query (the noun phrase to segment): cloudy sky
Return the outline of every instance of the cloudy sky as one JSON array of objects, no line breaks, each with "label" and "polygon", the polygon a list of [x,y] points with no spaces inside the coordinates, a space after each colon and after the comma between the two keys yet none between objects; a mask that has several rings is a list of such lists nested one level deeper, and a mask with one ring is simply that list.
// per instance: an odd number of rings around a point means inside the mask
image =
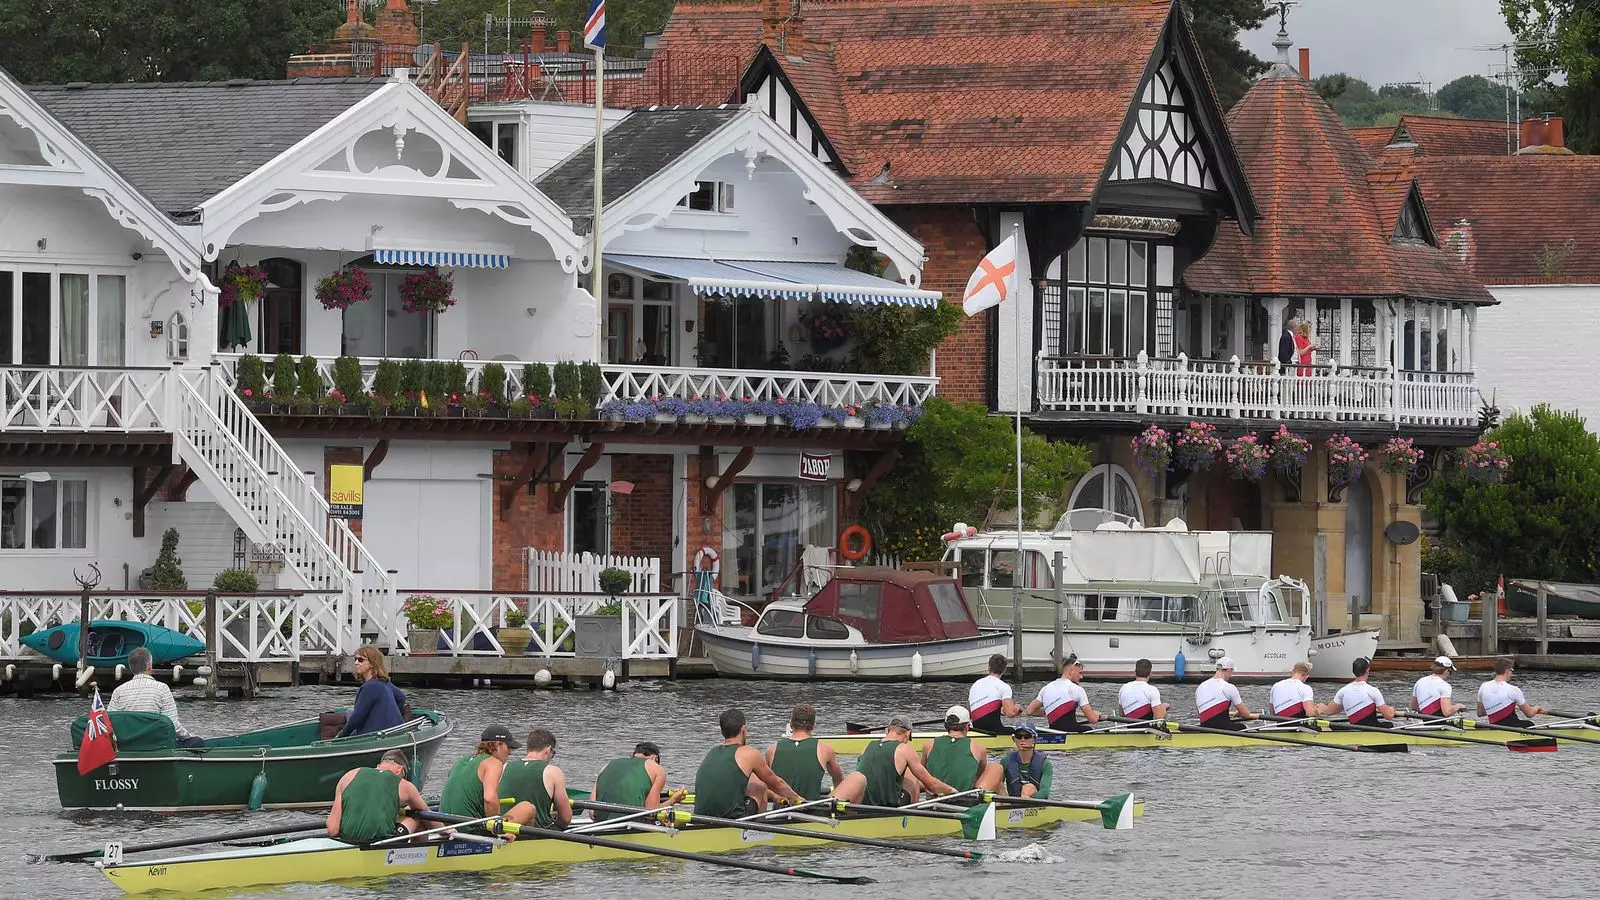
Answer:
[{"label": "cloudy sky", "polygon": [[[1511,39],[1496,0],[1305,0],[1289,10],[1288,32],[1295,45],[1290,58],[1297,63],[1299,47],[1310,47],[1312,76],[1343,71],[1366,80],[1373,85],[1416,80],[1420,72],[1436,89],[1464,74],[1488,75],[1490,63],[1503,63],[1505,57],[1497,52],[1478,52],[1465,48],[1501,44]],[[1270,61],[1276,57],[1271,43],[1279,27],[1276,14],[1265,28],[1243,35],[1243,44],[1259,57]]]}]

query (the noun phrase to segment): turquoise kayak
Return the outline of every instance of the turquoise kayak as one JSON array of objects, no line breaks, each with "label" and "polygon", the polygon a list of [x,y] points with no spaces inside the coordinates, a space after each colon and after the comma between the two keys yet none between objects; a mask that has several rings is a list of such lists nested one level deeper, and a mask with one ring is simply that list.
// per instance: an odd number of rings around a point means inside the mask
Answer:
[{"label": "turquoise kayak", "polygon": [[[98,668],[107,668],[126,664],[130,653],[141,646],[150,651],[154,665],[165,665],[203,652],[206,645],[199,639],[162,626],[123,620],[93,620],[89,628],[88,663]],[[21,639],[24,644],[50,659],[66,664],[75,664],[78,658],[79,623],[72,622],[35,632]]]}]

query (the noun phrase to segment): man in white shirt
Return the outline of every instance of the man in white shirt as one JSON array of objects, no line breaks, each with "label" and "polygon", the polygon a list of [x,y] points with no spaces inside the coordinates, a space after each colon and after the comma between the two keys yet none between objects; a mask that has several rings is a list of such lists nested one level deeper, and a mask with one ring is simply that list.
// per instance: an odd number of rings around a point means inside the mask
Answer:
[{"label": "man in white shirt", "polygon": [[[1046,716],[1050,728],[1061,731],[1079,733],[1088,731],[1088,725],[1099,722],[1100,716],[1092,707],[1085,691],[1080,685],[1083,675],[1083,666],[1074,653],[1063,662],[1061,677],[1045,686],[1027,708],[1025,714],[1031,716],[1042,714]],[[1083,712],[1085,722],[1078,719],[1078,712]]]},{"label": "man in white shirt", "polygon": [[1149,683],[1153,667],[1150,659],[1141,659],[1136,662],[1135,671],[1135,680],[1122,686],[1119,692],[1118,704],[1122,715],[1128,718],[1143,720],[1165,719],[1168,711],[1168,705],[1161,702],[1159,689]]},{"label": "man in white shirt", "polygon": [[1235,667],[1234,661],[1229,657],[1223,657],[1216,662],[1214,676],[1196,687],[1196,703],[1202,727],[1235,731],[1245,730],[1244,721],[1259,719],[1259,714],[1251,712],[1243,702],[1237,689],[1229,681]]},{"label": "man in white shirt", "polygon": [[1274,684],[1270,694],[1270,704],[1275,716],[1298,719],[1318,716],[1320,708],[1314,701],[1314,692],[1308,683],[1311,667],[1308,662],[1297,662],[1293,667],[1290,676]]},{"label": "man in white shirt", "polygon": [[[1482,684],[1479,689],[1477,706],[1478,714],[1487,718],[1492,725],[1520,728],[1531,728],[1534,724],[1531,718],[1548,713],[1548,708],[1529,704],[1521,689],[1509,683],[1514,667],[1511,658],[1502,657],[1495,660],[1495,678]],[[1517,716],[1518,710],[1530,718],[1524,719]]]},{"label": "man in white shirt", "polygon": [[1455,669],[1450,657],[1440,656],[1435,659],[1431,673],[1416,682],[1410,704],[1410,709],[1431,717],[1448,717],[1467,710],[1467,705],[1454,703],[1451,699],[1452,689],[1447,679],[1449,674]]},{"label": "man in white shirt", "polygon": [[1381,691],[1369,683],[1370,660],[1358,657],[1352,665],[1353,680],[1342,687],[1336,694],[1332,701],[1323,708],[1323,714],[1333,716],[1343,711],[1350,725],[1390,728],[1396,712],[1393,707],[1385,703]]},{"label": "man in white shirt", "polygon": [[205,747],[204,740],[188,732],[178,719],[176,702],[169,687],[151,676],[152,657],[148,648],[138,647],[129,654],[128,665],[133,677],[114,690],[107,708],[108,712],[134,711],[165,715],[172,723],[179,747],[190,749]]},{"label": "man in white shirt", "polygon": [[994,654],[989,658],[987,675],[975,682],[969,691],[968,709],[971,715],[974,730],[992,735],[1008,734],[1011,729],[1003,723],[1002,716],[1016,717],[1022,714],[1022,708],[1013,699],[1012,687],[1002,679],[1008,667],[1007,658],[1002,654]]}]

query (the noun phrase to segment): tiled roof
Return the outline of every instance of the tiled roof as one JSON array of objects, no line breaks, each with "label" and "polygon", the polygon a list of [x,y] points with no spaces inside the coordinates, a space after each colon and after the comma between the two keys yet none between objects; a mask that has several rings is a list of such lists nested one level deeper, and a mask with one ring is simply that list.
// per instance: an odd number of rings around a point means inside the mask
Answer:
[{"label": "tiled roof", "polygon": [[1395,131],[1395,125],[1382,125],[1353,128],[1349,130],[1360,148],[1370,154],[1374,154],[1383,149],[1389,142]]},{"label": "tiled roof", "polygon": [[[1167,0],[805,0],[797,38],[775,54],[845,160],[854,187],[875,204],[1087,201],[1097,186],[1143,74],[1175,5]],[[749,59],[764,40],[760,0],[680,0],[661,42],[667,49],[690,47],[707,54],[744,53]]]},{"label": "tiled roof", "polygon": [[[740,114],[742,107],[733,106],[677,107],[634,111],[605,133],[604,173],[603,178],[604,201],[608,206],[670,165],[695,146]],[[535,185],[574,218],[587,218],[593,215],[594,146],[591,142],[541,177]]]},{"label": "tiled roof", "polygon": [[1424,115],[1409,114],[1402,116],[1395,135],[1403,137],[1401,130],[1417,145],[1419,155],[1431,157],[1444,156],[1503,156],[1508,154],[1506,122],[1499,120],[1486,120]]},{"label": "tiled roof", "polygon": [[1188,269],[1183,278],[1190,288],[1203,293],[1335,297],[1398,296],[1426,299],[1493,301],[1493,297],[1458,262],[1431,245],[1391,240],[1411,182],[1405,171],[1371,171],[1370,159],[1325,101],[1287,66],[1277,66],[1229,113],[1229,124],[1262,216],[1252,237],[1224,228],[1208,253]]},{"label": "tiled roof", "polygon": [[256,170],[387,83],[386,78],[301,78],[285,81],[252,81],[29,86],[31,95],[160,208],[178,218]]},{"label": "tiled roof", "polygon": [[1535,155],[1511,157],[1449,157],[1417,160],[1415,173],[1429,208],[1441,245],[1465,257],[1478,278],[1487,284],[1600,283],[1600,200],[1600,157]]}]

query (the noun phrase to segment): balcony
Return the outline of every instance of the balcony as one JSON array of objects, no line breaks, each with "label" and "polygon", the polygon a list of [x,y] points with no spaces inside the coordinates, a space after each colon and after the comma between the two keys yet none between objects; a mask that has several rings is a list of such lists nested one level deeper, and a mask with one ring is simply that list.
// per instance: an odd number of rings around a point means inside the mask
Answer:
[{"label": "balcony", "polygon": [[1039,358],[1037,383],[1037,408],[1046,413],[1063,413],[1069,418],[1093,418],[1098,414],[1159,418],[1322,423],[1334,428],[1350,426],[1468,428],[1477,426],[1480,401],[1473,372],[1436,372],[1332,365],[1282,366],[1277,363],[1228,361],[1150,358],[1142,352],[1136,359],[1060,356]]}]

